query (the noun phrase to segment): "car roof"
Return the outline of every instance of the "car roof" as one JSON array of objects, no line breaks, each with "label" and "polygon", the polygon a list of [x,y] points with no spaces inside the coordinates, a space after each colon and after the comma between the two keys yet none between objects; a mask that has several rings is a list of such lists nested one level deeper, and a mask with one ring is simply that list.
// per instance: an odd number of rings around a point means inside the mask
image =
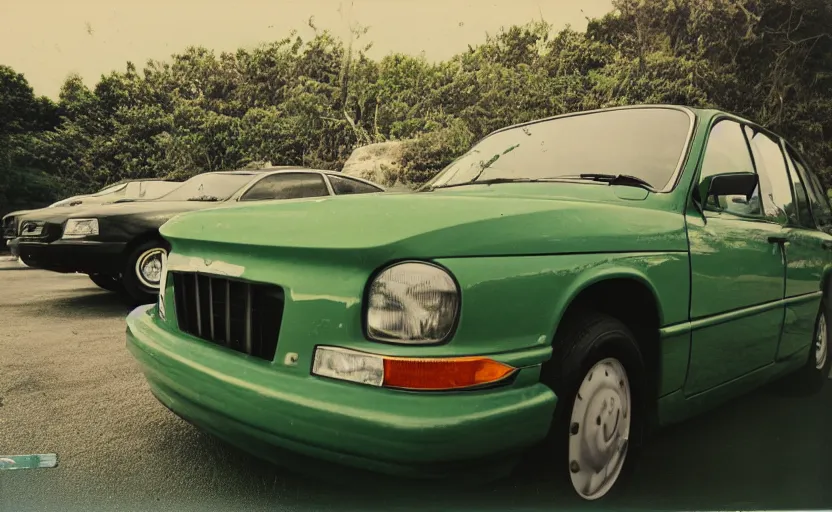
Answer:
[{"label": "car roof", "polygon": [[180,180],[168,178],[136,178],[134,179],[124,179],[105,186],[104,188],[126,183],[137,182],[157,181],[164,182],[180,182]]},{"label": "car roof", "polygon": [[195,175],[206,174],[243,175],[247,175],[276,174],[286,172],[295,172],[322,173],[331,176],[343,177],[356,180],[381,189],[386,190],[384,186],[369,180],[360,177],[343,175],[341,172],[332,170],[308,168],[300,166],[294,166],[288,165],[286,166],[271,166],[266,168],[254,169],[241,169],[226,171],[211,171]]},{"label": "car roof", "polygon": [[563,118],[581,115],[606,112],[620,110],[645,109],[652,109],[661,108],[677,110],[685,112],[695,117],[707,120],[713,117],[724,115],[744,123],[760,127],[759,123],[743,118],[728,111],[709,108],[691,107],[686,105],[668,104],[638,104],[634,105],[619,106],[583,111],[571,112],[507,126],[496,130],[488,134],[488,136],[504,131],[548,121]]},{"label": "car roof", "polygon": [[273,167],[248,169],[239,169],[224,171],[211,171],[199,174],[214,174],[237,175],[249,175],[266,173],[278,171],[294,170],[301,171],[308,171],[321,172],[317,170],[296,166],[271,166]]}]

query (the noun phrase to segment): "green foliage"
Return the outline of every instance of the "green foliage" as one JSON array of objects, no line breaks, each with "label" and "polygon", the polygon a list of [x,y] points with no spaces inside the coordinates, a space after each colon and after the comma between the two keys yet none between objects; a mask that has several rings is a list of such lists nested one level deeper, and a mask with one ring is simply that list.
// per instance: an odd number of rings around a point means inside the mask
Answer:
[{"label": "green foliage", "polygon": [[219,54],[203,47],[191,47],[165,61],[148,61],[141,70],[128,61],[124,70],[105,74],[91,90],[76,74],[65,79],[57,104],[34,96],[24,77],[0,65],[0,201],[0,210],[8,209],[9,200],[24,204],[35,186],[60,186],[62,193],[93,190],[121,179],[154,176],[187,177],[199,172],[235,168],[259,161],[339,169],[356,145],[406,138],[400,162],[404,173],[389,180],[422,183],[485,135],[507,125],[568,112],[639,103],[669,103],[718,107],[753,119],[782,134],[801,147],[828,187],[832,181],[832,56],[832,9],[827,0],[616,0],[611,14],[590,21],[584,33],[569,28],[556,32],[543,21],[505,28],[445,62],[431,63],[422,57],[392,54],[377,61],[366,57],[362,39],[367,28],[353,27],[351,38],[344,42],[321,30],[306,42],[295,34],[253,49]]},{"label": "green foliage", "polygon": [[428,132],[417,138],[403,145],[401,161],[404,172],[402,177],[407,183],[420,184],[426,182],[438,171],[449,164],[457,156],[465,152],[472,144],[474,136],[463,121],[456,119],[451,122],[450,126]]}]

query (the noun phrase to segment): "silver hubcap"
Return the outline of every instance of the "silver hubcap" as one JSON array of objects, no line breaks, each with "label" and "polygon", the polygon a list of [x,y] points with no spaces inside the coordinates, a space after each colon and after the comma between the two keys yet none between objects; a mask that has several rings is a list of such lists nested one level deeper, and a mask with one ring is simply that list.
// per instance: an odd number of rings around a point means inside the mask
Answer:
[{"label": "silver hubcap", "polygon": [[827,331],[825,318],[825,314],[822,313],[818,321],[815,344],[816,356],[816,368],[822,370],[826,363],[828,355],[828,348]]},{"label": "silver hubcap", "polygon": [[588,500],[594,500],[602,497],[612,488],[620,474],[626,457],[631,421],[631,399],[629,382],[624,367],[617,359],[607,358],[596,363],[589,371],[580,385],[572,410],[569,436],[569,470],[573,486],[580,496]]},{"label": "silver hubcap", "polygon": [[158,289],[160,284],[163,265],[163,258],[166,253],[164,249],[160,248],[152,248],[142,253],[137,259],[135,269],[135,274],[142,285],[149,288]]}]

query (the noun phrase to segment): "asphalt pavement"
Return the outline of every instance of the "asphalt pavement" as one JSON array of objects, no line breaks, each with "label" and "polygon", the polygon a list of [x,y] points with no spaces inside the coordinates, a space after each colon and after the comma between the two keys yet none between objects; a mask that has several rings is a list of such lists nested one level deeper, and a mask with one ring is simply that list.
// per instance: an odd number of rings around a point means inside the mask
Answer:
[{"label": "asphalt pavement", "polygon": [[[86,276],[58,274],[26,268],[14,261],[0,261],[0,455],[57,453],[57,468],[0,471],[0,511],[49,510],[380,510],[549,510],[582,506],[555,485],[545,460],[525,464],[511,477],[491,483],[467,485],[392,479],[334,467],[326,477],[275,466],[228,446],[177,418],[151,396],[145,381],[125,347],[123,319],[130,308],[115,295],[98,289]],[[650,509],[832,509],[832,381],[817,397],[794,397],[773,385],[686,423],[660,432],[647,448],[626,487],[609,501],[584,506],[595,510]]]}]

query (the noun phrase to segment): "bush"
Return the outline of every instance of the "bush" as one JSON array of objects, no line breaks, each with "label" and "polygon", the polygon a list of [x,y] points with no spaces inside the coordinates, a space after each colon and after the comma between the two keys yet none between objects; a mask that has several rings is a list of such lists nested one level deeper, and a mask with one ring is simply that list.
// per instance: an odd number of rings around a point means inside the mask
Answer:
[{"label": "bush", "polygon": [[457,119],[450,122],[449,126],[424,134],[404,144],[400,163],[402,168],[402,181],[408,184],[418,185],[427,182],[441,170],[469,149],[474,141],[474,135],[463,121]]}]

